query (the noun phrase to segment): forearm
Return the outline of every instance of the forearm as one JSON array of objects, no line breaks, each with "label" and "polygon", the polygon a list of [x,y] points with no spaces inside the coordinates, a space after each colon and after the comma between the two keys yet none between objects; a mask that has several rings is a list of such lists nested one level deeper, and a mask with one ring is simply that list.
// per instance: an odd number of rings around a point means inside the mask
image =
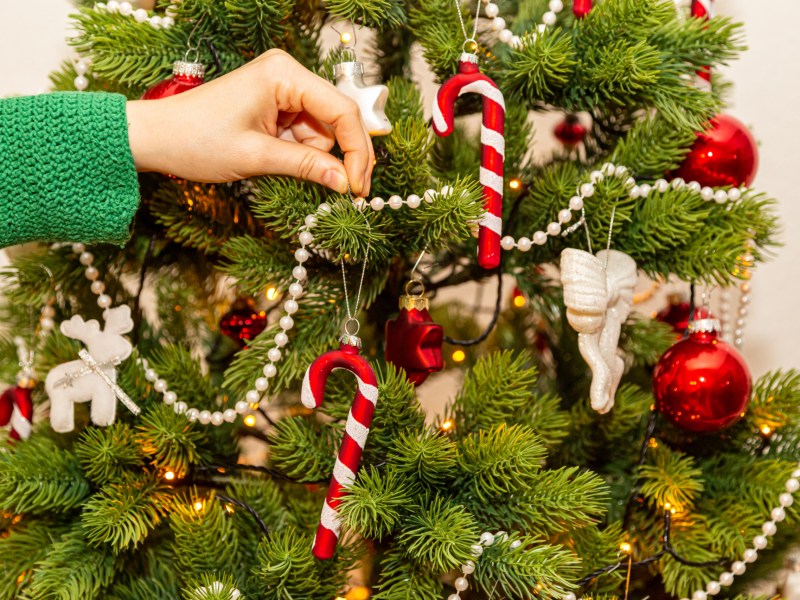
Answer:
[{"label": "forearm", "polygon": [[128,140],[125,98],[114,94],[64,93],[0,100],[0,247],[30,241],[123,242],[129,235],[130,224],[139,202],[138,182]]}]

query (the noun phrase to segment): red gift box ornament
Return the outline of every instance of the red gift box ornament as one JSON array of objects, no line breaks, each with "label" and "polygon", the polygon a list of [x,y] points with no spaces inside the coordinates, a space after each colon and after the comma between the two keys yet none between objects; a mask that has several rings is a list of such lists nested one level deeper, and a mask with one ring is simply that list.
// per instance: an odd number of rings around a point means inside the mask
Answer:
[{"label": "red gift box ornament", "polygon": [[443,368],[442,346],[443,342],[443,327],[432,320],[430,315],[428,298],[423,297],[424,286],[419,295],[412,295],[409,290],[412,285],[419,282],[409,281],[406,285],[406,294],[401,296],[399,302],[400,312],[397,318],[386,322],[386,338],[385,357],[387,361],[404,370],[408,379],[416,386],[424,382],[430,374]]}]

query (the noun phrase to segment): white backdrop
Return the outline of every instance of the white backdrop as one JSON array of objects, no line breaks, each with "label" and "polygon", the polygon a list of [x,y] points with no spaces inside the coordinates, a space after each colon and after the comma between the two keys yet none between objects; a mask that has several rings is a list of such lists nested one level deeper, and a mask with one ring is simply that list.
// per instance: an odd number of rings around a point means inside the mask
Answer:
[{"label": "white backdrop", "polygon": [[[797,66],[800,62],[795,25],[800,22],[800,3],[795,0],[773,0],[767,3],[748,0],[716,0],[717,11],[744,22],[749,51],[726,72],[736,85],[730,112],[751,126],[761,145],[761,165],[755,186],[780,200],[779,210],[783,221],[782,240],[785,245],[774,260],[758,269],[753,280],[752,307],[746,330],[745,354],[755,375],[777,367],[800,367],[800,319],[795,309],[800,298],[800,239],[796,233],[800,222],[800,200],[795,197],[800,189],[800,146],[800,81],[797,77]],[[0,63],[3,76],[0,80],[0,95],[42,93],[48,86],[47,74],[70,54],[64,41],[68,31],[67,16],[71,8],[67,0],[27,0],[0,3]]]}]

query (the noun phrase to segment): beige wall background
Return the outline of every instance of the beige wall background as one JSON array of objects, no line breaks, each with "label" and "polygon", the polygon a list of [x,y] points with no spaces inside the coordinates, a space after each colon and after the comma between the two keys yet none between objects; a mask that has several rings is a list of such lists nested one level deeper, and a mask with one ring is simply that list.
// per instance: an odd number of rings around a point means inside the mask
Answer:
[{"label": "beige wall background", "polygon": [[[755,186],[779,199],[779,210],[783,223],[782,241],[786,244],[772,261],[758,269],[753,280],[752,307],[746,328],[745,355],[755,375],[777,368],[800,367],[800,318],[796,309],[800,298],[800,200],[797,196],[800,190],[800,83],[798,67],[800,56],[796,34],[800,16],[800,3],[795,0],[773,0],[767,3],[748,0],[716,0],[717,11],[744,22],[749,51],[741,59],[726,70],[726,74],[736,85],[729,111],[751,126],[760,143],[761,164]],[[13,94],[34,94],[46,91],[48,86],[47,73],[71,54],[65,41],[69,31],[67,16],[72,8],[67,0],[26,0],[0,3],[0,97]],[[535,140],[543,146],[552,143],[552,119],[545,118],[537,129],[542,137]],[[421,75],[426,91],[431,89],[426,76]],[[491,293],[484,295],[485,303],[491,303]]]}]

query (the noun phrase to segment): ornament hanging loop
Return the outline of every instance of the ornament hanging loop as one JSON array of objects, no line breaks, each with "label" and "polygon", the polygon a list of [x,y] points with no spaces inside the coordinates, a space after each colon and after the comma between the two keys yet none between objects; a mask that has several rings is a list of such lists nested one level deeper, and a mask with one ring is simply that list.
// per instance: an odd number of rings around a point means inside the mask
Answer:
[{"label": "ornament hanging loop", "polygon": [[[424,284],[421,280],[417,279],[410,279],[405,285],[405,294],[406,296],[418,298],[423,296],[426,290]],[[420,291],[416,294],[412,293],[411,289],[415,284],[420,286]]]},{"label": "ornament hanging loop", "polygon": [[[357,336],[360,330],[360,323],[357,318],[351,317],[346,321],[344,325],[344,329],[345,335],[353,337]],[[354,328],[354,331],[350,332],[350,328],[351,324]]]},{"label": "ornament hanging loop", "polygon": [[462,44],[462,54],[468,54],[476,56],[479,48],[479,43],[473,38],[471,37],[464,40]]}]

